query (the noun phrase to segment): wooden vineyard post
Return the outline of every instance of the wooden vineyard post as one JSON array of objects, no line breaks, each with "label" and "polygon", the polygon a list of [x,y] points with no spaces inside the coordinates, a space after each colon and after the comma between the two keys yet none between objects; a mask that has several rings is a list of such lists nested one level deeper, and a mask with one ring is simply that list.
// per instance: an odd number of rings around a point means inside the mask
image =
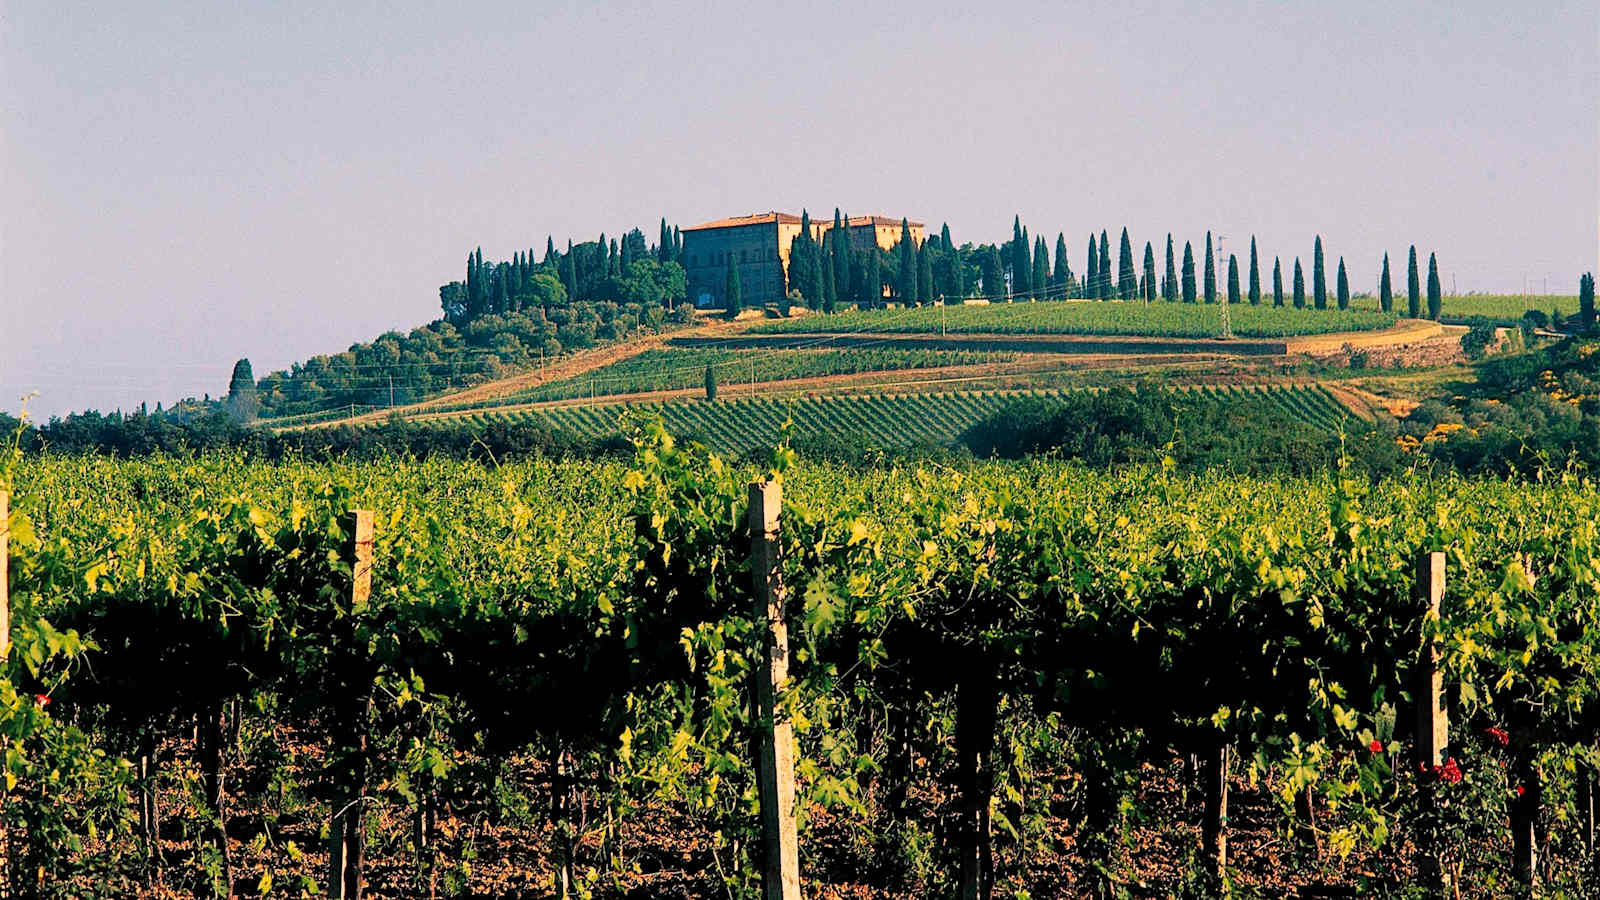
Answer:
[{"label": "wooden vineyard post", "polygon": [[1202,848],[1206,864],[1212,874],[1220,881],[1225,878],[1227,865],[1227,841],[1229,748],[1226,743],[1219,742],[1208,750],[1202,759],[1204,811],[1202,826]]},{"label": "wooden vineyard post", "polygon": [[751,533],[755,617],[761,649],[754,675],[754,738],[763,848],[761,867],[764,900],[799,900],[798,842],[795,810],[793,723],[780,718],[779,701],[789,671],[779,535],[782,485],[771,481],[749,484],[749,522]]},{"label": "wooden vineyard post", "polygon": [[[334,812],[330,826],[330,875],[328,881],[329,897],[335,900],[361,900],[364,834],[366,727],[371,688],[369,683],[365,685],[344,684],[346,690],[359,690],[351,705],[349,722],[335,724],[335,728],[349,729],[346,745],[334,749],[352,754],[353,760],[343,774],[344,782],[336,792]],[[344,531],[351,541],[345,550],[352,567],[350,621],[364,611],[370,599],[374,533],[373,513],[368,510],[354,510],[344,518]]]},{"label": "wooden vineyard post", "polygon": [[[1434,805],[1432,769],[1444,763],[1444,752],[1448,742],[1448,720],[1444,697],[1442,673],[1439,668],[1440,654],[1437,638],[1428,635],[1429,621],[1438,622],[1445,586],[1445,553],[1436,551],[1424,551],[1416,558],[1412,600],[1423,614],[1423,638],[1418,657],[1412,689],[1417,718],[1415,746],[1419,775],[1419,805],[1425,820],[1433,819]],[[1440,852],[1433,834],[1425,832],[1417,844],[1417,860],[1418,872],[1424,888],[1441,896],[1446,887]]]}]

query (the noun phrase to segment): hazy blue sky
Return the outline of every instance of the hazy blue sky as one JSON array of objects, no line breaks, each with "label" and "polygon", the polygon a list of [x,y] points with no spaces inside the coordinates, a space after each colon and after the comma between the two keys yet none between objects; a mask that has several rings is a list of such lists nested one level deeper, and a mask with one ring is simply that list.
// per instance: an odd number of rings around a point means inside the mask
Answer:
[{"label": "hazy blue sky", "polygon": [[224,392],[231,362],[248,355],[258,372],[437,317],[437,285],[461,276],[467,251],[480,244],[487,258],[638,225],[652,238],[661,215],[681,224],[768,209],[879,213],[949,223],[957,242],[1005,239],[1016,212],[1035,234],[1064,231],[1079,268],[1089,230],[1129,228],[1136,243],[1226,233],[1232,250],[1258,234],[1263,255],[1309,256],[1314,233],[1347,262],[1355,289],[1370,289],[1383,251],[1438,250],[1446,289],[1521,291],[1525,278],[1573,294],[1580,271],[1595,268],[1600,170],[1600,15],[1594,2],[1070,3],[677,4],[170,2],[0,1],[0,410],[34,390],[36,415]]}]

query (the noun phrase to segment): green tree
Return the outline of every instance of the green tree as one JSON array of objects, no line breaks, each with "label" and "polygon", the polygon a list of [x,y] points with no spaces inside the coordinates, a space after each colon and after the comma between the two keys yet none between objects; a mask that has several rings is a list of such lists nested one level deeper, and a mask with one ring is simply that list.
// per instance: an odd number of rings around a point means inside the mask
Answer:
[{"label": "green tree", "polygon": [[1114,295],[1111,271],[1111,259],[1108,238],[1106,231],[1102,230],[1099,246],[1099,299],[1110,300]]},{"label": "green tree", "polygon": [[980,262],[982,274],[982,288],[985,295],[992,300],[1003,300],[1007,294],[1004,272],[1004,265],[998,247],[990,245],[981,253]]},{"label": "green tree", "polygon": [[1204,299],[1206,303],[1215,303],[1218,297],[1217,284],[1212,238],[1212,233],[1208,230],[1206,234],[1204,269]]},{"label": "green tree", "polygon": [[1228,282],[1227,287],[1229,304],[1236,305],[1241,302],[1240,278],[1236,254],[1229,254],[1228,263]]},{"label": "green tree", "polygon": [[1315,308],[1321,310],[1326,308],[1326,300],[1327,296],[1325,272],[1324,253],[1320,235],[1317,235],[1314,242],[1313,269],[1313,299]]},{"label": "green tree", "polygon": [[884,307],[883,253],[875,243],[863,251],[863,286],[865,290],[865,300],[871,307]]},{"label": "green tree", "polygon": [[1345,264],[1341,255],[1339,262],[1336,277],[1336,293],[1338,308],[1342,310],[1348,310],[1350,305],[1350,293]]},{"label": "green tree", "polygon": [[1442,293],[1435,253],[1430,253],[1427,292],[1428,290],[1428,315],[1431,320],[1438,321],[1441,315],[1442,305]]},{"label": "green tree", "polygon": [[1030,284],[1032,267],[1031,250],[1026,234],[1020,223],[1020,216],[1015,216],[1014,221],[1013,238],[1010,250],[1011,276],[1011,293],[1018,297],[1027,295],[1031,288]]},{"label": "green tree", "polygon": [[1285,294],[1280,259],[1275,256],[1273,270],[1273,293],[1274,299],[1273,306],[1282,308],[1285,304]]},{"label": "green tree", "polygon": [[576,263],[571,240],[569,238],[566,254],[561,258],[560,269],[560,279],[569,297],[577,299],[577,280]]},{"label": "green tree", "polygon": [[901,238],[897,246],[897,272],[895,292],[904,304],[917,305],[917,276],[916,247],[910,231],[908,219],[902,219]]},{"label": "green tree", "polygon": [[704,383],[705,395],[706,401],[715,401],[717,392],[717,381],[714,366],[708,363],[705,369]]},{"label": "green tree", "polygon": [[729,252],[728,261],[724,290],[724,303],[727,316],[731,319],[737,317],[743,308],[741,283],[736,254]]},{"label": "green tree", "polygon": [[256,419],[260,409],[260,402],[251,364],[247,357],[237,361],[231,373],[226,402],[228,412],[235,422],[244,425],[252,424]]},{"label": "green tree", "polygon": [[1408,316],[1414,319],[1421,317],[1421,292],[1416,247],[1412,245],[1409,252],[1408,273]]},{"label": "green tree", "polygon": [[1118,269],[1118,280],[1117,289],[1119,298],[1129,300],[1135,297],[1138,292],[1138,287],[1136,281],[1136,269],[1129,234],[1125,226],[1121,233],[1119,246]]},{"label": "green tree", "polygon": [[1098,247],[1093,233],[1089,237],[1087,259],[1085,273],[1085,298],[1093,300],[1100,299],[1098,279],[1099,274]]},{"label": "green tree", "polygon": [[1162,293],[1164,301],[1173,302],[1178,299],[1179,285],[1175,264],[1174,245],[1172,235],[1168,233],[1166,243],[1164,276],[1162,283]]},{"label": "green tree", "polygon": [[1303,271],[1300,261],[1296,256],[1294,268],[1293,283],[1293,302],[1296,309],[1304,309],[1306,304],[1305,283]]},{"label": "green tree", "polygon": [[1385,253],[1383,259],[1380,278],[1379,293],[1380,308],[1384,313],[1392,312],[1393,300],[1389,256]]},{"label": "green tree", "polygon": [[1050,283],[1049,251],[1043,237],[1035,237],[1031,283],[1033,284],[1036,296],[1047,296]]},{"label": "green tree", "polygon": [[1579,295],[1580,317],[1581,326],[1585,333],[1594,332],[1596,325],[1595,286],[1595,280],[1592,273],[1587,273],[1580,277]]},{"label": "green tree", "polygon": [[1186,242],[1183,256],[1182,277],[1182,300],[1186,303],[1196,303],[1195,266],[1191,244]]},{"label": "green tree", "polygon": [[1055,247],[1055,261],[1052,279],[1052,285],[1057,295],[1063,298],[1070,297],[1067,288],[1071,273],[1067,247],[1063,233],[1059,233]]},{"label": "green tree", "polygon": [[932,303],[935,296],[933,280],[931,257],[936,251],[929,246],[932,241],[925,241],[918,251],[917,257],[917,301],[920,306]]},{"label": "green tree", "polygon": [[1250,248],[1248,281],[1249,287],[1249,301],[1251,305],[1260,305],[1262,297],[1260,276],[1257,251],[1256,238],[1252,235]]},{"label": "green tree", "polygon": [[672,235],[666,219],[662,217],[660,221],[657,251],[657,262],[665,263],[673,259],[673,244]]},{"label": "green tree", "polygon": [[1152,244],[1147,241],[1143,258],[1143,297],[1146,303],[1156,300],[1156,279],[1155,262]]},{"label": "green tree", "polygon": [[940,238],[941,249],[947,252],[953,252],[955,248],[952,241],[948,224],[944,223],[941,227]]}]

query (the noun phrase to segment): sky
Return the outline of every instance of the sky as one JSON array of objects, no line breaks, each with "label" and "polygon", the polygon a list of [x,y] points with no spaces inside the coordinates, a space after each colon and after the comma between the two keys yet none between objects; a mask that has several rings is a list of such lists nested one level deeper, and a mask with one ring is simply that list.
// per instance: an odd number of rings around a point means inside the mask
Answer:
[{"label": "sky", "polygon": [[1407,246],[1437,252],[1446,291],[1573,293],[1600,248],[1600,5],[1585,2],[1305,2],[909,3],[439,3],[0,0],[0,410],[44,416],[225,393],[233,361],[249,357],[257,374],[439,317],[437,286],[462,277],[467,252],[481,246],[487,259],[638,226],[653,240],[660,217],[681,225],[763,210],[872,213],[950,225],[956,243],[1006,240],[1014,214],[1036,235],[1063,232],[1079,269],[1088,233],[1127,227],[1135,242],[1202,241],[1209,228],[1237,253],[1256,235],[1264,259],[1305,257],[1320,233],[1331,262],[1345,256],[1354,290],[1372,290],[1385,251],[1402,274]]}]

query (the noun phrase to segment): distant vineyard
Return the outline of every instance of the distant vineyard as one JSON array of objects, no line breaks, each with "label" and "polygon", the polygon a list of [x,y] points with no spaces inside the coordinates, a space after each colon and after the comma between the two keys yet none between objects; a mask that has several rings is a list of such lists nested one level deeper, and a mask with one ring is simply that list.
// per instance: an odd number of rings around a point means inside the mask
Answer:
[{"label": "distant vineyard", "polygon": [[[1067,334],[1202,338],[1218,336],[1221,325],[1221,307],[1214,304],[1107,302],[1039,302],[855,311],[782,320],[758,326],[751,333],[775,334],[852,333]],[[1240,304],[1229,306],[1231,332],[1240,337],[1271,338],[1378,329],[1393,325],[1398,317],[1373,310],[1316,310]]]},{"label": "distant vineyard", "polygon": [[650,350],[581,375],[556,381],[483,402],[438,407],[439,411],[466,410],[525,403],[657,391],[703,388],[707,366],[711,366],[719,383],[727,385],[875,372],[946,366],[972,365],[1015,360],[1017,353],[987,351],[910,350],[853,348],[833,350],[792,350],[750,351],[699,349]]},{"label": "distant vineyard", "polygon": [[[487,412],[450,421],[483,424],[495,421],[533,422],[542,421],[592,437],[616,432],[625,416],[659,414],[670,432],[695,436],[720,452],[737,453],[775,442],[784,420],[792,418],[796,435],[820,434],[849,435],[885,448],[951,444],[966,429],[996,412],[1009,401],[1020,396],[1062,396],[1063,391],[987,391],[950,393],[843,395],[792,398],[744,397],[708,402],[699,401],[657,404],[622,404],[568,407],[500,413]],[[1222,386],[1197,388],[1226,396],[1263,398],[1281,409],[1286,419],[1333,431],[1350,413],[1321,386],[1265,387]]]}]

